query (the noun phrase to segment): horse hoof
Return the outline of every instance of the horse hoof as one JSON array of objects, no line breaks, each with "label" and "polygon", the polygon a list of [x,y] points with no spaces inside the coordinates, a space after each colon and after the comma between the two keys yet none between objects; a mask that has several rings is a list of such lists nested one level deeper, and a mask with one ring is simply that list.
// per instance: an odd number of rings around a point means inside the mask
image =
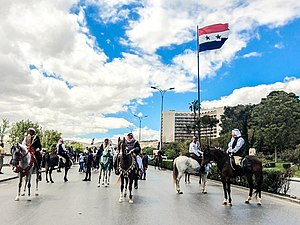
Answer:
[{"label": "horse hoof", "polygon": [[224,200],[223,205],[227,205],[227,201],[226,203]]},{"label": "horse hoof", "polygon": [[183,192],[182,191],[178,191],[178,194],[183,194]]},{"label": "horse hoof", "polygon": [[121,197],[119,200],[119,203],[122,203],[123,201],[123,199]]},{"label": "horse hoof", "polygon": [[69,180],[66,178],[64,178],[64,182],[67,182]]},{"label": "horse hoof", "polygon": [[232,203],[228,203],[228,206],[232,206]]},{"label": "horse hoof", "polygon": [[251,203],[247,200],[245,200],[245,204],[249,204]]},{"label": "horse hoof", "polygon": [[263,205],[259,202],[256,204],[259,206]]},{"label": "horse hoof", "polygon": [[132,204],[133,204],[133,200],[131,199],[129,199],[129,203]]},{"label": "horse hoof", "polygon": [[25,196],[25,193],[22,193],[21,196]]},{"label": "horse hoof", "polygon": [[102,182],[102,185],[104,185],[104,182]]},{"label": "horse hoof", "polygon": [[109,187],[108,186],[106,183],[105,187]]},{"label": "horse hoof", "polygon": [[100,187],[100,184],[98,184],[97,187]]},{"label": "horse hoof", "polygon": [[54,183],[54,181],[51,181],[51,183]]},{"label": "horse hoof", "polygon": [[19,201],[19,197],[17,197],[16,196],[15,201]]},{"label": "horse hoof", "polygon": [[35,196],[39,196],[39,193],[35,193]]},{"label": "horse hoof", "polygon": [[49,181],[45,181],[48,183],[49,183]]},{"label": "horse hoof", "polygon": [[31,201],[31,198],[29,197],[28,196],[27,201]]}]

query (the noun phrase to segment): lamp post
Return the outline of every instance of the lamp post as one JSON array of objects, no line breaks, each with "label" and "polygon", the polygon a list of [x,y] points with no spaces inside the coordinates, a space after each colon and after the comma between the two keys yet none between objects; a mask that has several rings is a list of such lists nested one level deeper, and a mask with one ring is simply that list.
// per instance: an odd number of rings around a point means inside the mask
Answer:
[{"label": "lamp post", "polygon": [[141,131],[142,119],[147,117],[149,116],[145,116],[133,115],[139,119],[139,139],[138,137],[140,143],[141,140]]},{"label": "lamp post", "polygon": [[164,89],[164,90],[154,86],[151,86],[152,89],[155,89],[159,91],[161,95],[161,113],[160,117],[161,115],[160,121],[161,125],[160,123],[160,141],[159,150],[163,149],[162,148],[162,119],[163,105],[164,95],[167,91],[176,89],[174,87],[166,89]]}]

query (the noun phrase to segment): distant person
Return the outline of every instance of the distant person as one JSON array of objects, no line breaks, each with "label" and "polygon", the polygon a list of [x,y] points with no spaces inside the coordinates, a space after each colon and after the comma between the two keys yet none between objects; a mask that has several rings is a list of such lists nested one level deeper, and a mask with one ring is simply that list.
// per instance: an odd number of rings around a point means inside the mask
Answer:
[{"label": "distant person", "polygon": [[[63,140],[61,137],[58,141],[57,146],[57,155],[58,155],[64,158],[65,160],[65,167],[70,167],[69,162],[70,158],[69,160],[69,154],[68,156],[67,151],[63,142]],[[60,171],[60,167],[58,170]]]},{"label": "distant person", "polygon": [[3,165],[4,153],[4,143],[1,142],[0,145],[0,174],[3,174],[2,169]]},{"label": "distant person", "polygon": [[246,156],[245,147],[245,142],[241,135],[241,132],[238,130],[240,129],[236,129],[232,130],[232,136],[230,142],[229,141],[227,152],[229,155],[234,157],[236,165],[241,166],[241,159]]},{"label": "distant person", "polygon": [[82,173],[84,170],[84,158],[83,153],[80,153],[79,160],[79,171],[77,172]]},{"label": "distant person", "polygon": [[87,156],[86,163],[86,175],[84,179],[82,180],[85,181],[91,181],[91,170],[93,163],[93,155],[91,150],[89,150],[89,152]]},{"label": "distant person", "polygon": [[146,152],[143,152],[142,162],[143,166],[141,178],[142,180],[146,180],[146,175],[148,167],[148,156]]}]

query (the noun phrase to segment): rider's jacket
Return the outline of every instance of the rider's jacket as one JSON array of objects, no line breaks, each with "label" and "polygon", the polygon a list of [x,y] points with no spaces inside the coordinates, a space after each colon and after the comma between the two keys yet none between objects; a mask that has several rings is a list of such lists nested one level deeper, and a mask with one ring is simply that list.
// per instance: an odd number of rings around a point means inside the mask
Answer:
[{"label": "rider's jacket", "polygon": [[134,140],[130,142],[126,140],[125,139],[125,143],[127,152],[130,152],[131,151],[135,153],[135,155],[139,155],[141,151],[140,145],[138,141]]},{"label": "rider's jacket", "polygon": [[42,147],[39,136],[35,135],[31,136],[29,133],[24,139],[22,143],[24,146],[25,144],[27,148],[31,148],[29,149],[35,153],[37,151],[38,151],[42,149]]}]

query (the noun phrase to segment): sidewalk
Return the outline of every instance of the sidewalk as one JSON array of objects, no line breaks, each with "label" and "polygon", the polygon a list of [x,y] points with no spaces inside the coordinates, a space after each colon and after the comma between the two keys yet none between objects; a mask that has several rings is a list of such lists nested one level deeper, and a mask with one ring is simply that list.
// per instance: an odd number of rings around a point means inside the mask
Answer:
[{"label": "sidewalk", "polygon": [[7,165],[4,165],[2,168],[1,172],[3,172],[3,174],[0,174],[0,182],[1,182],[17,178],[18,176],[18,174],[14,172],[13,172],[11,167]]}]

